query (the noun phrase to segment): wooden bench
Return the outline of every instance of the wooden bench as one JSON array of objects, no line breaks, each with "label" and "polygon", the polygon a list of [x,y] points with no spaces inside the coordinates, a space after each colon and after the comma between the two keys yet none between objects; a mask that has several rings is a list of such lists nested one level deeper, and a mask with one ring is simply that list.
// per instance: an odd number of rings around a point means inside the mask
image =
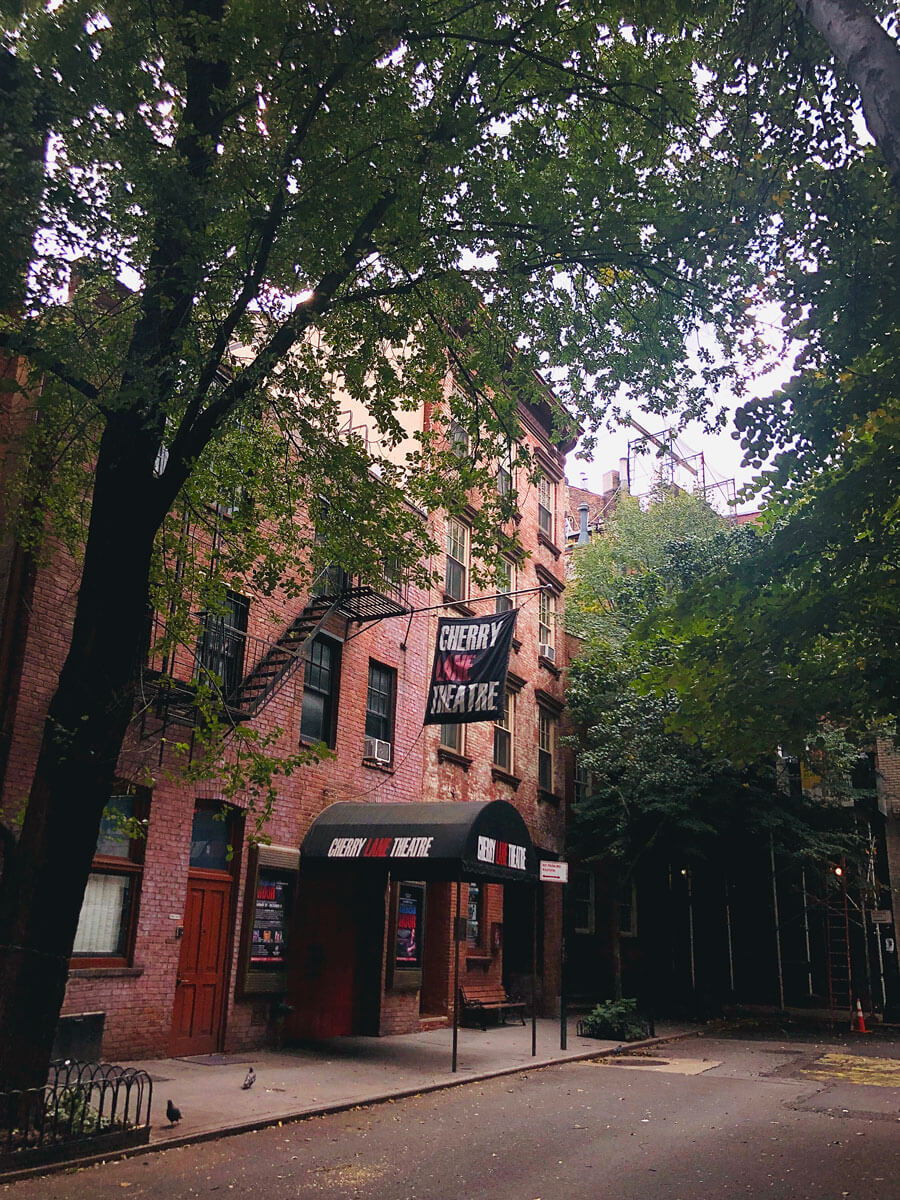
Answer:
[{"label": "wooden bench", "polygon": [[518,1015],[521,1025],[525,1024],[524,1012],[525,1002],[510,1000],[501,983],[477,983],[460,987],[461,1015],[472,1012],[480,1022],[482,1029],[486,1030],[486,1017],[488,1012],[496,1011],[499,1019],[505,1025],[507,1012],[514,1012]]}]

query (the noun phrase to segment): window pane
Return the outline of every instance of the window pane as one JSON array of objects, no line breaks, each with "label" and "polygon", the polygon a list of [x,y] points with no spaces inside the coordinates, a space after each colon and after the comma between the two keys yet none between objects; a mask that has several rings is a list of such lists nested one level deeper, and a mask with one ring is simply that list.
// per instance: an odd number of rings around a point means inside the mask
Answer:
[{"label": "window pane", "polygon": [[124,956],[132,881],[130,875],[102,874],[90,874],[84,896],[73,951],[75,955]]},{"label": "window pane", "polygon": [[554,646],[554,627],[555,605],[554,597],[549,592],[540,592],[539,597],[539,614],[538,637],[539,643]]},{"label": "window pane", "polygon": [[370,661],[367,698],[365,735],[387,742],[392,742],[392,728],[394,685],[394,671]]},{"label": "window pane", "polygon": [[199,808],[194,811],[190,855],[190,866],[218,870],[227,870],[229,866],[229,834],[228,821],[217,814],[217,810],[210,808]]},{"label": "window pane", "polygon": [[111,796],[103,815],[97,842],[96,854],[129,859],[131,840],[121,826],[122,819],[134,818],[134,797],[130,795]]},{"label": "window pane", "polygon": [[511,771],[511,734],[506,730],[495,724],[494,731],[494,764],[501,769],[507,771]]},{"label": "window pane", "polygon": [[440,727],[440,744],[458,753],[462,753],[462,734],[463,726],[460,724],[442,724]]},{"label": "window pane", "polygon": [[321,741],[330,746],[334,745],[335,724],[334,720],[337,692],[339,656],[338,645],[325,637],[317,637],[307,646],[300,730],[301,738],[308,741]]},{"label": "window pane", "polygon": [[[507,560],[503,560],[497,576],[497,592],[506,593],[513,591],[513,573],[512,564]],[[513,606],[513,598],[508,595],[499,595],[496,601],[495,610],[498,614],[511,610]]]}]

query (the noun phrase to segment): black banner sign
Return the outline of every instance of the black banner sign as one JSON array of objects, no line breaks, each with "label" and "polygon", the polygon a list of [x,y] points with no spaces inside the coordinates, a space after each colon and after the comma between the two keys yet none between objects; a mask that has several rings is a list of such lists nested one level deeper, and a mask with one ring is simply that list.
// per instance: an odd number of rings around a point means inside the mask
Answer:
[{"label": "black banner sign", "polygon": [[508,663],[517,610],[479,618],[439,618],[433,669],[424,724],[451,724],[495,720],[503,715]]}]

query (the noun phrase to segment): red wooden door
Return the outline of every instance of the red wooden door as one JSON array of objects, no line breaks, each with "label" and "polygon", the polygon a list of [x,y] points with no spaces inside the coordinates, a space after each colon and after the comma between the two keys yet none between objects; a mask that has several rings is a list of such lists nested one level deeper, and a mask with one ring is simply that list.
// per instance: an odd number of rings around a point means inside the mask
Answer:
[{"label": "red wooden door", "polygon": [[191,873],[189,877],[184,915],[184,931],[180,952],[169,1053],[176,1055],[211,1053],[219,1049],[226,981],[229,910],[232,881],[228,878],[208,878]]},{"label": "red wooden door", "polygon": [[302,895],[299,928],[302,932],[289,983],[289,1000],[294,1009],[286,1019],[285,1030],[288,1037],[321,1039],[354,1033],[354,1013],[357,959],[356,945],[357,933],[352,902],[352,880],[347,878],[322,877]]}]

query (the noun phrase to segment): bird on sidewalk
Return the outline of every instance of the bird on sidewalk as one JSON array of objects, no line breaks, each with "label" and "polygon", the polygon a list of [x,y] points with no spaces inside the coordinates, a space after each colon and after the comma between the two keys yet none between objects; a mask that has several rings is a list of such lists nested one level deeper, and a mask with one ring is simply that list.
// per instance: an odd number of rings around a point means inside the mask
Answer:
[{"label": "bird on sidewalk", "polygon": [[241,1086],[243,1090],[247,1090],[252,1087],[256,1080],[256,1074],[252,1065],[248,1069],[247,1074]]},{"label": "bird on sidewalk", "polygon": [[171,1099],[168,1099],[166,1109],[166,1116],[171,1126],[173,1126],[182,1119],[182,1114],[180,1109],[176,1107]]}]

